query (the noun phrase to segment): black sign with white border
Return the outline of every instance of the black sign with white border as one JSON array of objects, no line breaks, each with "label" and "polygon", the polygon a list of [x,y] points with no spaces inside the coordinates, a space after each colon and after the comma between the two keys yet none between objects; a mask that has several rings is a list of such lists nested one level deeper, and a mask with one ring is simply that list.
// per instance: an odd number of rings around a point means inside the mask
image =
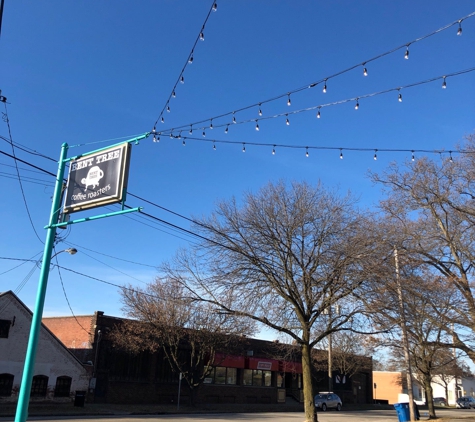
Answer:
[{"label": "black sign with white border", "polygon": [[122,201],[127,184],[131,147],[130,143],[125,143],[120,145],[94,153],[84,155],[79,158],[70,161],[69,173],[63,209],[63,213],[70,213],[82,210],[101,206]]}]

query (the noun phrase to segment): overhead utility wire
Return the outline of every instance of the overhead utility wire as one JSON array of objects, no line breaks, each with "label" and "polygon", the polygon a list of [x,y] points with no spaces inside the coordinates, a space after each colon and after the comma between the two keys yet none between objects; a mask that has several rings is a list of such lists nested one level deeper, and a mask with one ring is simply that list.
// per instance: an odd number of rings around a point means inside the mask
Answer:
[{"label": "overhead utility wire", "polygon": [[[291,95],[307,89],[313,88],[322,83],[324,83],[323,93],[327,91],[327,81],[357,68],[363,67],[363,75],[367,76],[366,64],[393,53],[401,49],[406,48],[405,58],[409,58],[409,46],[417,42],[424,40],[453,26],[458,24],[459,28],[456,35],[462,35],[461,23],[465,20],[475,16],[475,12],[473,12],[432,32],[391,49],[383,53],[363,61],[350,67],[295,89],[290,90],[286,92],[265,100],[260,101],[250,105],[246,106],[215,116],[211,118],[205,119],[186,125],[187,127],[196,125],[216,119],[232,115],[234,124],[235,115],[236,113],[253,108],[259,107],[259,114],[261,114],[260,105],[275,101],[279,99],[287,97],[289,106]],[[154,126],[154,128],[158,122],[158,118]],[[183,128],[184,126],[180,126],[179,129]]]},{"label": "overhead utility wire", "polygon": [[[37,151],[16,142],[15,141],[15,145],[16,149],[18,149],[33,155],[36,155],[54,162],[58,161],[54,159],[38,152]],[[2,139],[8,143],[11,143],[9,139],[4,137],[0,135],[0,139]]]},{"label": "overhead utility wire", "polygon": [[165,110],[170,111],[169,106],[171,98],[176,96],[176,91],[177,87],[180,83],[184,85],[184,73],[187,66],[193,63],[194,57],[194,53],[196,46],[200,40],[204,42],[204,35],[205,27],[211,14],[211,12],[215,12],[217,9],[217,2],[213,1],[210,9],[202,25],[200,32],[196,38],[190,53],[189,53],[185,63],[181,70],[177,79],[170,94],[169,95],[167,100],[155,122],[153,126],[155,131],[156,126],[160,119],[162,119],[162,123],[164,121],[163,116]]}]

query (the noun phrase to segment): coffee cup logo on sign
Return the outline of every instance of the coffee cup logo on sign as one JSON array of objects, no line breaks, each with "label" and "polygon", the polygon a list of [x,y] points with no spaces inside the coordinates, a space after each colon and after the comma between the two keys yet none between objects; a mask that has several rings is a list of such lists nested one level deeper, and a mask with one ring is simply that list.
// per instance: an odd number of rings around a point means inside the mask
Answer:
[{"label": "coffee cup logo on sign", "polygon": [[103,178],[104,174],[104,173],[98,166],[94,166],[89,169],[86,178],[81,179],[81,183],[85,185],[85,187],[84,191],[86,192],[88,188],[88,186],[92,186],[92,190],[93,189],[98,186],[99,186],[99,181]]}]

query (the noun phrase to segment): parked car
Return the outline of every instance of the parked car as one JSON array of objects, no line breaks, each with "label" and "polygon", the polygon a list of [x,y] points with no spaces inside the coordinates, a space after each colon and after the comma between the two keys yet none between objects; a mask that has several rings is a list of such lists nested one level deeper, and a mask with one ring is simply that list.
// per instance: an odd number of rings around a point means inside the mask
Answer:
[{"label": "parked car", "polygon": [[475,408],[475,398],[474,398],[470,396],[464,396],[459,398],[458,398],[456,402],[456,407],[466,409]]},{"label": "parked car", "polygon": [[324,411],[328,409],[335,409],[338,411],[340,411],[342,407],[342,402],[338,395],[330,392],[321,392],[316,395],[314,399],[315,407]]},{"label": "parked car", "polygon": [[445,397],[437,397],[433,399],[433,401],[434,405],[441,406],[446,406],[448,405],[447,401]]}]

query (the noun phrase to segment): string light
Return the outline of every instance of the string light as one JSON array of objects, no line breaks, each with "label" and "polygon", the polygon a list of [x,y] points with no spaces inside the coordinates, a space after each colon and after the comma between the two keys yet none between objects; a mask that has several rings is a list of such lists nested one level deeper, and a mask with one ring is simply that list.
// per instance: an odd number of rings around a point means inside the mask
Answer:
[{"label": "string light", "polygon": [[161,123],[164,123],[165,121],[163,115],[161,118]]},{"label": "string light", "polygon": [[[289,121],[288,117],[286,119],[286,125],[289,126],[290,125],[290,121]],[[287,116],[289,115],[286,114],[286,116]]]},{"label": "string light", "polygon": [[232,120],[233,124],[235,124],[237,123],[235,116],[233,111],[233,122]]},{"label": "string light", "polygon": [[452,164],[453,160],[452,155],[452,151],[449,151],[449,160]]},{"label": "string light", "polygon": [[176,94],[174,90],[172,93],[172,97],[175,98],[176,98]]},{"label": "string light", "polygon": [[321,118],[321,112],[320,111],[321,107],[318,107],[318,109],[316,117],[319,119]]},{"label": "string light", "polygon": [[218,7],[216,2],[215,2],[212,7],[213,12],[216,12],[217,11],[217,7]]},{"label": "string light", "polygon": [[308,147],[306,147],[306,154],[305,154],[308,159],[309,156]]},{"label": "string light", "polygon": [[185,146],[186,146],[185,138],[184,140],[183,138],[182,145]]},{"label": "string light", "polygon": [[216,150],[216,146],[214,141],[213,144],[213,150]]},{"label": "string light", "polygon": [[203,41],[204,41],[204,33],[205,32],[201,31],[199,37],[200,40]]},{"label": "string light", "polygon": [[263,112],[262,114],[261,105],[261,103],[259,103],[259,108],[258,115],[261,116],[262,116]]},{"label": "string light", "polygon": [[415,159],[414,150],[413,152],[412,150],[412,160],[414,163]]},{"label": "string light", "polygon": [[377,158],[377,151],[379,150],[375,149],[375,153],[373,158],[376,162]]},{"label": "string light", "polygon": [[258,120],[256,120],[256,124],[255,129],[257,131],[261,130],[260,129],[258,122]]},{"label": "string light", "polygon": [[202,136],[205,137],[206,137],[206,134],[204,130],[203,129]]},{"label": "string light", "polygon": [[172,139],[174,138],[174,137],[173,133],[171,132],[169,136],[171,140]]},{"label": "string light", "polygon": [[340,154],[339,158],[342,159],[343,159],[343,156],[342,149],[340,149]]},{"label": "string light", "polygon": [[407,44],[406,47],[406,51],[404,57],[406,60],[409,59],[409,44]]},{"label": "string light", "polygon": [[367,68],[365,66],[363,70],[363,75],[366,76],[368,76]]},{"label": "string light", "polygon": [[178,135],[178,139],[179,139],[183,138],[181,136],[182,131],[180,131]]},{"label": "string light", "polygon": [[167,106],[167,110],[165,111],[170,112],[171,110],[169,106]]},{"label": "string light", "polygon": [[245,143],[241,144],[243,145],[242,152],[245,153],[246,152]]},{"label": "string light", "polygon": [[192,64],[194,59],[193,56],[193,52],[189,58],[188,63],[191,64]]},{"label": "string light", "polygon": [[398,101],[401,102],[402,102],[402,93],[401,95],[400,90],[398,90],[399,92],[398,97]]},{"label": "string light", "polygon": [[229,129],[229,125],[227,125],[225,129],[224,133],[227,134]]},{"label": "string light", "polygon": [[447,88],[446,80],[446,76],[444,76],[443,79],[442,88],[445,89]]},{"label": "string light", "polygon": [[288,98],[287,105],[290,106],[291,106],[290,92],[289,94],[288,92]]},{"label": "string light", "polygon": [[153,135],[153,142],[157,142],[156,135]]},{"label": "string light", "polygon": [[274,144],[272,151],[272,155],[275,155],[276,152],[275,149],[276,146]]},{"label": "string light", "polygon": [[457,33],[458,36],[461,36],[462,34],[462,29],[461,24],[462,20],[459,20],[459,27]]},{"label": "string light", "polygon": [[213,122],[212,124],[213,120],[213,119],[210,120],[210,124],[209,128],[212,129],[213,129]]},{"label": "string light", "polygon": [[181,76],[180,81],[180,83],[184,84],[184,76]]},{"label": "string light", "polygon": [[192,135],[193,133],[193,129],[191,124],[190,127],[189,134]]},{"label": "string light", "polygon": [[356,99],[355,110],[358,110],[359,108],[359,102],[358,98]]},{"label": "string light", "polygon": [[322,92],[325,93],[327,92],[327,85],[326,83],[327,79],[325,79],[324,82],[324,86]]}]

